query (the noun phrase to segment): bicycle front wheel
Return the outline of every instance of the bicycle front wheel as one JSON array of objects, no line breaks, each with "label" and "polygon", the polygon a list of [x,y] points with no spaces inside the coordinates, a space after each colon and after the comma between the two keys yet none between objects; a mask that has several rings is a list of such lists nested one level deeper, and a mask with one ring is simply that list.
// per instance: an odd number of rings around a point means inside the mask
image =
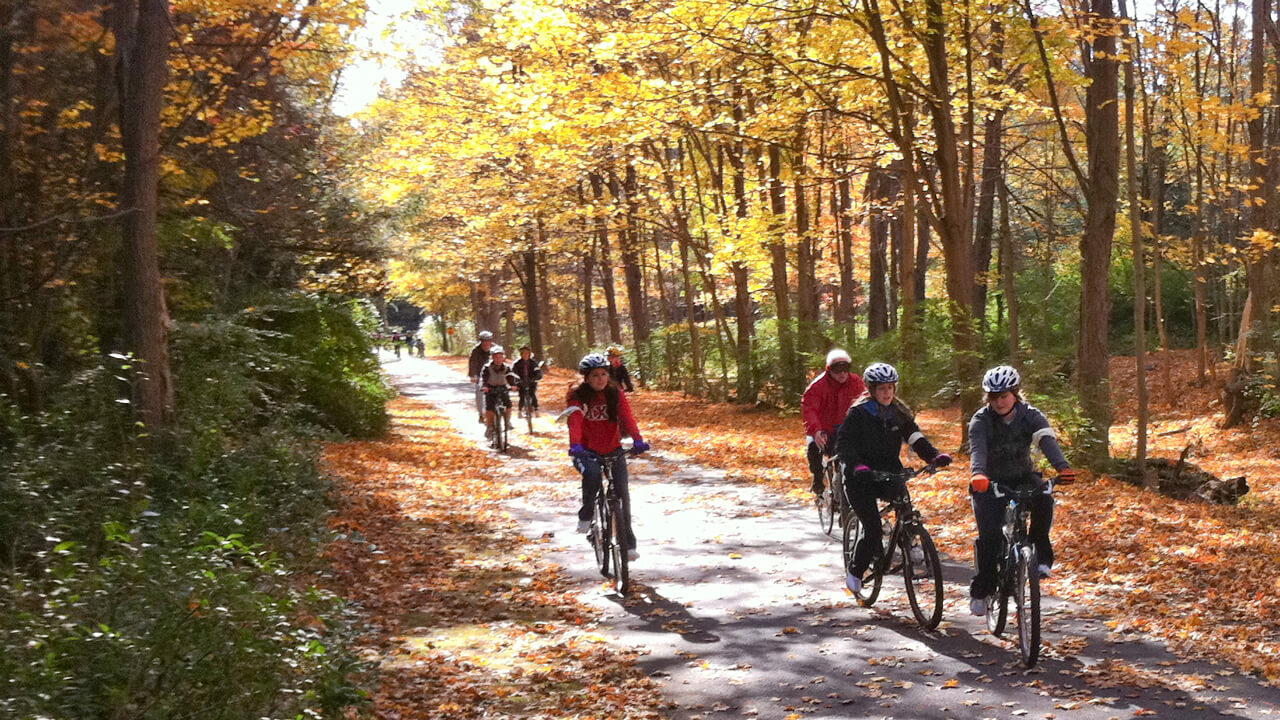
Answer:
[{"label": "bicycle front wheel", "polygon": [[613,578],[616,591],[624,596],[630,589],[629,564],[625,523],[623,523],[621,501],[612,497],[608,502],[611,534],[609,545],[613,563],[614,571]]},{"label": "bicycle front wheel", "polygon": [[1033,546],[1028,544],[1019,548],[1016,576],[1016,583],[1013,596],[1015,600],[1015,618],[1018,628],[1018,637],[1021,659],[1024,666],[1028,668],[1034,666],[1037,660],[1040,643],[1040,594],[1037,555]]},{"label": "bicycle front wheel", "polygon": [[922,525],[903,527],[901,545],[903,552],[903,570],[906,590],[913,613],[920,624],[929,629],[936,628],[942,618],[944,588],[942,579],[940,557],[929,533]]},{"label": "bicycle front wheel", "polygon": [[509,445],[510,418],[507,409],[497,415],[497,425],[498,429],[497,442],[497,449],[501,452],[507,452]]},{"label": "bicycle front wheel", "polygon": [[610,575],[609,569],[611,556],[607,545],[610,536],[609,525],[609,518],[603,501],[599,497],[593,505],[593,516],[589,531],[589,540],[594,549],[596,561],[602,575],[606,577]]},{"label": "bicycle front wheel", "polygon": [[530,403],[527,402],[522,413],[526,419],[528,431],[530,435],[534,435],[533,422],[533,411]]},{"label": "bicycle front wheel", "polygon": [[817,509],[820,527],[825,534],[831,535],[834,527],[835,512],[834,495],[835,488],[833,484],[831,466],[824,468],[823,489],[816,499]]}]

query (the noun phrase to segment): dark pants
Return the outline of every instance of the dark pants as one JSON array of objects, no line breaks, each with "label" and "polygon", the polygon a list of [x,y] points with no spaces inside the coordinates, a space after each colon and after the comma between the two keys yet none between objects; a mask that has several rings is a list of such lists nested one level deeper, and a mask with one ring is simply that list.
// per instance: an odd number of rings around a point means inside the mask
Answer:
[{"label": "dark pants", "polygon": [[[1004,548],[1003,525],[1005,508],[1008,503],[1008,497],[997,497],[990,490],[981,493],[971,492],[971,500],[979,536],[975,542],[975,559],[977,571],[971,583],[970,595],[975,598],[984,598],[993,592],[997,584],[996,568]],[[1051,494],[1043,493],[1032,500],[1028,533],[1035,547],[1039,564],[1052,566],[1054,558],[1050,537],[1053,515],[1054,502]]]},{"label": "dark pants", "polygon": [[[582,505],[577,515],[580,520],[592,520],[593,508],[597,495],[602,491],[603,477],[599,460],[595,457],[574,457],[573,465],[582,475]],[[631,521],[631,503],[629,494],[628,475],[625,452],[606,457],[605,461],[611,463],[612,476],[614,484],[621,499],[627,549],[635,549],[636,543]]]},{"label": "dark pants", "polygon": [[906,482],[900,478],[891,481],[878,479],[872,480],[866,477],[858,478],[851,472],[846,472],[845,486],[848,499],[864,531],[855,548],[853,557],[847,571],[854,576],[861,578],[871,563],[883,550],[883,535],[878,500],[893,500],[906,492]]},{"label": "dark pants", "polygon": [[[815,442],[810,441],[807,446],[807,457],[809,468],[813,476],[812,490],[815,494],[820,494],[823,489],[824,459],[832,453],[820,450]],[[828,440],[828,449],[834,449],[834,440]]]}]

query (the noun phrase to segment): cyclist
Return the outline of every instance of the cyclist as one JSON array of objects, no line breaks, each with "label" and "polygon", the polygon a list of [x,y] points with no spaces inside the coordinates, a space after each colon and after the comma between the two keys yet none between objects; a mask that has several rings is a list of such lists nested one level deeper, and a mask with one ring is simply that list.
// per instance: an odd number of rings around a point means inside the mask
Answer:
[{"label": "cyclist", "polygon": [[861,375],[868,391],[850,407],[837,435],[837,448],[845,467],[845,485],[847,497],[864,530],[846,570],[846,588],[855,593],[861,591],[863,575],[883,546],[883,537],[877,499],[892,500],[907,490],[902,479],[892,482],[874,480],[873,471],[899,473],[904,469],[900,459],[901,446],[905,441],[920,458],[941,467],[951,464],[950,456],[937,450],[923,434],[913,418],[911,410],[895,396],[899,375],[891,364],[876,362],[868,366]]},{"label": "cyclist", "polygon": [[1055,434],[1044,414],[1024,401],[1020,394],[1021,377],[1014,367],[1003,365],[989,369],[982,379],[982,388],[986,393],[987,405],[975,413],[969,424],[971,456],[970,496],[978,533],[975,543],[976,572],[970,587],[970,610],[975,615],[985,615],[986,601],[997,585],[996,568],[1003,543],[1002,532],[1004,509],[1008,498],[996,497],[990,488],[993,481],[1009,487],[1028,482],[1043,482],[1045,490],[1031,505],[1029,535],[1036,548],[1040,577],[1049,577],[1054,557],[1049,536],[1053,513],[1053,498],[1046,483],[1036,476],[1030,450],[1036,444],[1058,472],[1058,482],[1065,484],[1075,481],[1075,476],[1057,442]]},{"label": "cyclist", "polygon": [[484,395],[485,422],[489,430],[494,430],[495,408],[499,397],[503,398],[506,418],[509,425],[511,408],[509,388],[517,382],[518,378],[512,370],[511,366],[505,362],[505,355],[503,346],[492,345],[489,351],[491,360],[481,369],[479,383]]},{"label": "cyclist", "polygon": [[612,477],[621,497],[629,559],[636,560],[635,538],[631,525],[631,509],[625,453],[609,456],[621,447],[621,437],[624,430],[633,440],[633,453],[643,453],[650,447],[641,437],[626,396],[611,378],[608,359],[598,353],[591,353],[581,359],[578,368],[584,379],[571,393],[565,413],[568,417],[570,452],[575,467],[582,475],[582,504],[579,510],[577,530],[585,533],[589,528],[595,499],[602,488],[600,457],[611,463]]},{"label": "cyclist", "polygon": [[620,388],[629,393],[634,391],[632,381],[628,370],[624,363],[623,349],[619,346],[610,346],[607,351],[609,366],[609,372],[612,378]]},{"label": "cyclist", "polygon": [[843,349],[833,349],[826,355],[825,370],[805,390],[801,401],[802,418],[806,434],[808,466],[813,476],[812,490],[817,497],[823,492],[823,456],[835,454],[834,438],[837,427],[854,401],[866,391],[862,378],[851,370],[851,358]]},{"label": "cyclist", "polygon": [[533,360],[531,352],[531,348],[523,345],[519,350],[521,358],[513,364],[513,370],[518,378],[517,383],[521,390],[519,400],[519,409],[523,411],[526,393],[530,401],[534,413],[538,412],[537,386],[542,376],[542,364]]},{"label": "cyclist", "polygon": [[487,330],[478,332],[478,343],[470,350],[468,375],[471,383],[475,386],[477,411],[480,424],[485,423],[484,410],[483,388],[479,385],[479,376],[484,365],[489,362],[491,349],[493,345],[493,334]]}]

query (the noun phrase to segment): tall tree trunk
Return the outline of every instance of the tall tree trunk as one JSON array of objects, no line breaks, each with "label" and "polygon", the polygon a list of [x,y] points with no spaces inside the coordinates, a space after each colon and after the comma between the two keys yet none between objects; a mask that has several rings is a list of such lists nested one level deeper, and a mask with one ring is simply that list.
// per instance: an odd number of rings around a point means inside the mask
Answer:
[{"label": "tall tree trunk", "polygon": [[[1004,108],[998,97],[992,97],[992,102],[998,104],[997,108],[991,111],[984,127],[983,162],[976,218],[976,234],[974,240],[975,282],[973,315],[978,319],[980,331],[986,332],[987,324],[987,298],[990,281],[989,274],[992,254],[994,223],[994,209],[998,184],[1003,180],[1000,176],[1004,166],[1002,154]],[[991,21],[991,44],[988,63],[989,69],[993,76],[1000,77],[1004,74],[1003,65],[1004,41],[1003,23],[997,14]]]},{"label": "tall tree trunk", "polygon": [[[792,159],[796,230],[797,234],[797,313],[799,336],[799,353],[804,354],[814,353],[817,345],[816,339],[818,303],[817,299],[813,239],[810,232],[810,214],[806,184],[808,178],[805,148],[805,125],[801,123],[797,132],[796,143],[797,148]],[[804,381],[803,363],[798,360],[793,370],[799,382]]]},{"label": "tall tree trunk", "polygon": [[1079,444],[1091,466],[1102,469],[1109,459],[1109,432],[1112,416],[1109,392],[1108,339],[1110,308],[1109,275],[1118,193],[1119,156],[1118,83],[1116,62],[1115,13],[1111,0],[1093,0],[1090,4],[1094,18],[1099,24],[1085,55],[1085,74],[1089,81],[1086,91],[1086,141],[1088,152],[1088,180],[1085,191],[1087,203],[1084,232],[1080,243],[1081,263],[1080,335],[1077,379],[1083,413],[1090,422]]},{"label": "tall tree trunk", "polygon": [[605,295],[607,319],[611,343],[621,344],[621,324],[617,305],[613,266],[609,236],[608,221],[601,208],[604,202],[604,181],[600,173],[592,172],[589,177],[597,208],[596,217],[596,231],[600,254],[601,285]]},{"label": "tall tree trunk", "polygon": [[[539,312],[538,273],[536,254],[535,250],[530,249],[522,252],[523,270],[521,277],[530,338],[531,349],[537,357],[543,357],[543,344],[541,328],[541,320]],[[514,353],[510,353],[514,356],[519,357]]]},{"label": "tall tree trunk", "polygon": [[[757,394],[752,358],[752,343],[754,339],[754,318],[749,283],[749,270],[745,262],[736,261],[730,264],[735,286],[735,307],[737,316],[736,353],[737,377],[737,402],[742,403],[755,403]],[[735,216],[740,224],[733,230],[737,235],[741,230],[740,223],[748,217],[749,208],[746,187],[742,123],[745,119],[741,84],[735,81],[732,88],[735,140],[728,148],[728,158],[733,171],[733,189],[735,204]]]},{"label": "tall tree trunk", "polygon": [[[838,184],[832,196],[833,212],[837,220],[837,246],[840,286],[835,311],[835,323],[851,326],[855,320],[856,283],[853,273],[853,232],[852,199],[849,175],[842,163]],[[845,341],[852,345],[852,328]]]},{"label": "tall tree trunk", "polygon": [[[1137,432],[1135,447],[1135,464],[1144,487],[1153,489],[1157,478],[1147,472],[1148,393],[1145,365],[1146,359],[1145,315],[1146,309],[1144,267],[1145,263],[1142,216],[1138,193],[1135,118],[1135,88],[1134,67],[1139,49],[1126,24],[1124,32],[1129,54],[1124,67],[1125,83],[1126,155],[1126,177],[1134,278],[1134,350],[1136,366],[1135,382],[1138,405]],[[1126,16],[1125,0],[1119,0],[1122,18]],[[1146,131],[1151,130],[1147,122]]]},{"label": "tall tree trunk", "polygon": [[139,420],[152,432],[164,428],[174,404],[168,340],[170,322],[160,270],[157,228],[161,117],[168,74],[168,55],[171,20],[168,0],[115,0],[114,26],[120,99],[121,138],[126,162],[121,202],[127,258],[124,270],[127,308],[126,318],[132,350],[142,362],[143,371],[135,389],[134,406]]},{"label": "tall tree trunk", "polygon": [[1017,264],[1014,252],[1007,187],[1002,178],[998,184],[998,195],[1001,211],[1000,249],[1001,275],[1008,318],[1009,359],[1016,364],[1021,356],[1019,330],[1019,305],[1016,287],[1016,278]]},{"label": "tall tree trunk", "polygon": [[622,187],[627,211],[627,226],[621,235],[622,245],[622,258],[637,358],[637,378],[642,386],[647,382],[648,359],[646,346],[649,336],[649,329],[646,298],[643,288],[642,270],[640,264],[640,225],[638,180],[634,165],[628,162]]},{"label": "tall tree trunk", "polygon": [[887,169],[876,167],[868,171],[864,193],[868,207],[869,261],[868,296],[868,339],[874,339],[883,336],[889,329],[887,286],[887,256],[893,225],[895,221],[893,204],[895,192],[894,177]]},{"label": "tall tree trunk", "polygon": [[581,283],[583,312],[583,324],[585,331],[585,341],[587,349],[596,347],[593,299],[594,283],[593,277],[594,273],[595,260],[592,250],[582,254],[582,279]]},{"label": "tall tree trunk", "polygon": [[785,187],[781,179],[781,148],[776,144],[771,143],[768,148],[769,176],[769,196],[771,216],[771,230],[769,246],[771,261],[771,278],[775,299],[779,341],[779,385],[797,399],[803,389],[804,374],[800,372],[796,363],[795,340],[791,323],[790,294],[787,268]]}]

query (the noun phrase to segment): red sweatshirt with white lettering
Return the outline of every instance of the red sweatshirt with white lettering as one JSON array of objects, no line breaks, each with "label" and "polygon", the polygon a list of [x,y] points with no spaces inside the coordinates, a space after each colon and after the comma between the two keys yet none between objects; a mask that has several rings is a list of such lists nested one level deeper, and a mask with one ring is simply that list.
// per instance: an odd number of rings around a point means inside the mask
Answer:
[{"label": "red sweatshirt with white lettering", "polygon": [[607,400],[605,391],[591,393],[590,398],[584,403],[575,397],[571,397],[567,408],[571,413],[568,419],[570,444],[581,444],[586,448],[601,455],[605,455],[619,448],[623,431],[635,441],[641,440],[641,436],[630,408],[626,393],[619,393],[617,421],[609,421]]}]

